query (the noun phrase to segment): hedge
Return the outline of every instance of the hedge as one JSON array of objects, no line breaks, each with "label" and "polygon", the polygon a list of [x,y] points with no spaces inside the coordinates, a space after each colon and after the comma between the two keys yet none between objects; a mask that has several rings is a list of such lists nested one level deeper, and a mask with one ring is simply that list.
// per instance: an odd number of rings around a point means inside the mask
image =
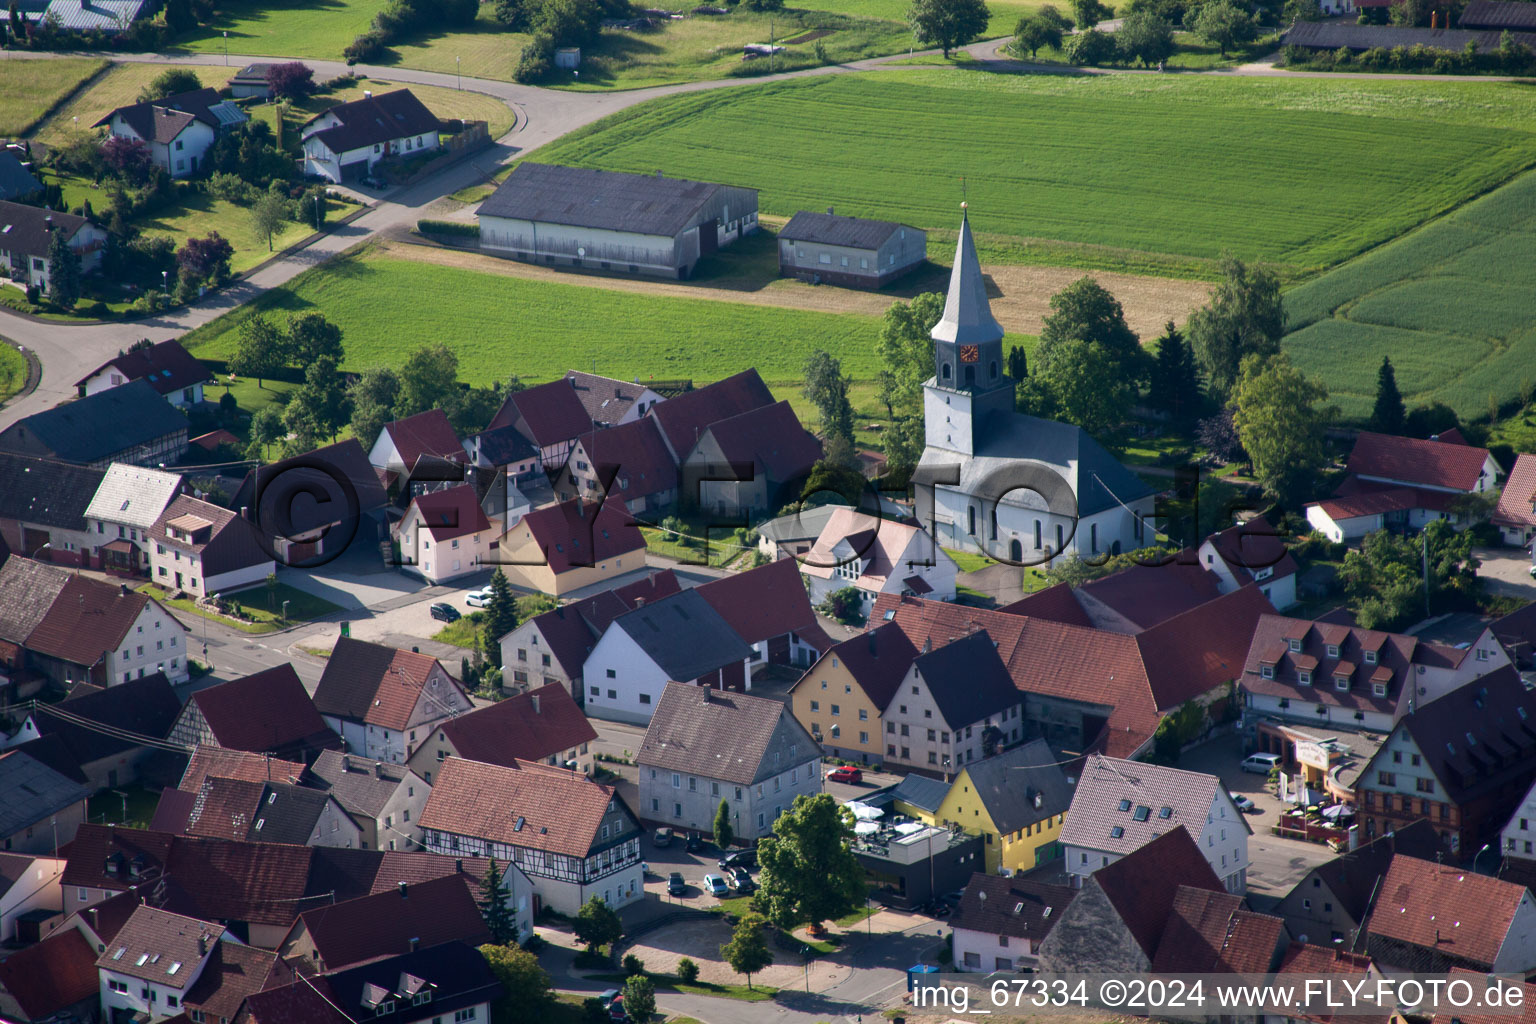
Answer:
[{"label": "hedge", "polygon": [[457,236],[478,239],[480,235],[479,225],[470,223],[427,219],[418,220],[417,229],[419,233]]}]

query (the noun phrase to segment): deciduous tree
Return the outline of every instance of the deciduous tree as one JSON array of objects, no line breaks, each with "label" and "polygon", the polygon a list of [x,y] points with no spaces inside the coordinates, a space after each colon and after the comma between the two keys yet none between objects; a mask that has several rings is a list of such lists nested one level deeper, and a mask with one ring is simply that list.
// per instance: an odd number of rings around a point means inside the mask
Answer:
[{"label": "deciduous tree", "polygon": [[1015,45],[1021,50],[1027,50],[1032,59],[1040,48],[1061,49],[1063,37],[1063,29],[1051,20],[1037,14],[1021,18],[1015,29]]},{"label": "deciduous tree", "polygon": [[1255,475],[1269,495],[1293,507],[1310,493],[1310,486],[1325,460],[1324,430],[1338,410],[1318,405],[1328,397],[1325,385],[1307,378],[1282,354],[1266,356],[1251,355],[1244,357],[1232,398],[1233,422],[1243,446],[1252,460]]},{"label": "deciduous tree", "polygon": [[979,38],[986,29],[991,14],[983,0],[913,0],[906,16],[921,43],[940,46],[946,59],[951,50]]},{"label": "deciduous tree", "polygon": [[230,263],[234,251],[232,245],[217,232],[213,231],[205,238],[189,238],[175,256],[180,279],[195,284],[220,284],[229,277]]},{"label": "deciduous tree", "polygon": [[884,367],[892,376],[888,397],[894,408],[893,422],[886,434],[886,454],[893,469],[909,468],[916,465],[924,446],[922,383],[934,375],[934,358],[931,331],[941,318],[945,299],[940,293],[923,293],[906,302],[894,302],[885,312],[878,338],[877,350]]},{"label": "deciduous tree", "polygon": [[656,1010],[656,1005],[654,984],[650,978],[642,974],[637,974],[626,979],[623,990],[623,1005],[626,1016],[637,1024],[648,1024]]},{"label": "deciduous tree", "polygon": [[329,354],[319,356],[306,366],[303,384],[293,392],[284,415],[284,422],[294,433],[316,441],[322,437],[334,438],[340,427],[347,422],[346,387],[335,358]]},{"label": "deciduous tree", "polygon": [[1041,370],[1036,377],[1047,385],[1055,398],[1058,415],[1101,440],[1111,438],[1128,416],[1136,398],[1134,378],[1129,377],[1114,353],[1102,342],[1068,338],[1055,344],[1053,358],[1048,370]]},{"label": "deciduous tree", "polygon": [[351,426],[353,434],[365,447],[371,445],[384,425],[395,420],[394,407],[400,393],[400,381],[395,372],[387,367],[372,367],[362,373],[349,387],[349,399],[352,410]]},{"label": "deciduous tree", "polygon": [[852,827],[844,812],[830,794],[822,793],[812,797],[800,796],[773,824],[773,834],[761,840],[758,850],[762,868],[759,899],[771,922],[786,928],[805,923],[815,925],[826,919],[842,916],[861,903],[865,894],[863,872],[851,849]]},{"label": "deciduous tree", "polygon": [[853,412],[848,395],[851,381],[842,374],[840,362],[823,350],[817,350],[808,359],[804,369],[805,381],[802,391],[804,395],[818,410],[823,439],[842,438],[851,446],[853,437]]},{"label": "deciduous tree", "polygon": [[286,339],[283,331],[264,313],[253,313],[240,323],[236,349],[230,361],[230,369],[238,375],[257,378],[259,387],[264,386],[263,379],[284,365]]},{"label": "deciduous tree", "polygon": [[458,359],[455,353],[442,342],[420,347],[413,351],[399,371],[400,390],[396,404],[396,417],[403,418],[434,408],[451,410],[455,407],[459,390],[457,382]]},{"label": "deciduous tree", "polygon": [[1207,304],[1193,314],[1186,328],[1196,357],[1214,395],[1223,400],[1229,395],[1244,357],[1251,355],[1266,356],[1278,352],[1285,327],[1285,318],[1278,279],[1269,271],[1246,264],[1229,254],[1221,258],[1222,278]]},{"label": "deciduous tree", "polygon": [[1175,49],[1172,26],[1166,19],[1151,11],[1140,11],[1126,15],[1114,35],[1119,52],[1126,61],[1137,60],[1146,68],[1164,61],[1174,53]]},{"label": "deciduous tree", "polygon": [[301,367],[307,366],[322,356],[328,356],[339,362],[343,358],[342,330],[319,312],[309,312],[292,316],[288,322],[286,359]]},{"label": "deciduous tree", "polygon": [[139,93],[137,97],[138,102],[154,102],[173,95],[200,90],[202,86],[201,80],[194,71],[184,68],[172,68],[161,73],[151,80]]},{"label": "deciduous tree", "polygon": [[582,905],[573,924],[573,933],[578,940],[586,944],[590,952],[596,952],[602,947],[610,945],[623,936],[623,926],[618,914],[595,894]]},{"label": "deciduous tree", "polygon": [[1055,373],[1058,354],[1066,342],[1074,340],[1100,344],[1114,369],[1115,375],[1135,387],[1146,377],[1148,359],[1141,350],[1137,336],[1128,326],[1121,304],[1092,277],[1082,277],[1050,298],[1051,313],[1044,319],[1033,361],[1035,374],[1049,378]]},{"label": "deciduous tree", "polygon": [[734,928],[731,940],[720,947],[720,954],[732,970],[746,976],[748,989],[751,990],[751,975],[759,972],[773,963],[774,957],[763,935],[764,920],[761,915],[750,913],[743,916]]},{"label": "deciduous tree", "polygon": [[1250,41],[1257,37],[1258,29],[1257,21],[1251,12],[1230,0],[1210,0],[1198,7],[1188,26],[1196,35],[1217,46],[1224,58],[1229,49]]},{"label": "deciduous tree", "polygon": [[1458,603],[1475,598],[1481,585],[1476,571],[1480,564],[1473,554],[1473,534],[1469,531],[1458,531],[1443,519],[1429,523],[1418,537],[1403,537],[1384,530],[1369,533],[1358,550],[1347,552],[1338,576],[1351,600],[1357,624],[1367,629],[1396,630],[1426,614],[1424,568],[1427,552],[1430,613],[1450,606],[1445,597],[1453,595]]},{"label": "deciduous tree", "polygon": [[488,944],[478,948],[502,988],[501,997],[496,1001],[493,1018],[496,1024],[540,1024],[552,1001],[553,986],[549,975],[542,967],[533,953],[513,946]]},{"label": "deciduous tree", "polygon": [[312,69],[301,62],[287,62],[269,65],[265,79],[273,97],[293,100],[302,99],[310,95],[314,90],[315,86]]},{"label": "deciduous tree", "polygon": [[273,251],[273,240],[289,217],[291,205],[283,196],[270,192],[262,194],[252,205],[250,211],[252,226],[256,234],[268,242],[269,252]]},{"label": "deciduous tree", "polygon": [[142,183],[147,176],[152,163],[152,159],[149,149],[142,140],[113,135],[101,144],[101,155],[105,163],[130,183]]},{"label": "deciduous tree", "polygon": [[1076,26],[1080,31],[1085,32],[1091,29],[1101,21],[1113,16],[1113,10],[1097,0],[1070,0],[1069,6],[1072,10]]}]

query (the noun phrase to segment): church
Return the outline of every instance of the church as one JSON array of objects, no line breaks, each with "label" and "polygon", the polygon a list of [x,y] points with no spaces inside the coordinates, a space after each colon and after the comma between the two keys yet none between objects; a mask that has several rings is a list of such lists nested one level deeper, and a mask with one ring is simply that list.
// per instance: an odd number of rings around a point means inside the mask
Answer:
[{"label": "church", "polygon": [[935,375],[924,384],[925,449],[914,477],[918,518],[944,547],[976,551],[1017,564],[1045,564],[1051,557],[1071,552],[1091,561],[1152,543],[1155,491],[1080,428],[1015,411],[1015,381],[1002,372],[1004,331],[992,314],[967,217],[964,213],[943,315],[930,334],[934,343]]}]

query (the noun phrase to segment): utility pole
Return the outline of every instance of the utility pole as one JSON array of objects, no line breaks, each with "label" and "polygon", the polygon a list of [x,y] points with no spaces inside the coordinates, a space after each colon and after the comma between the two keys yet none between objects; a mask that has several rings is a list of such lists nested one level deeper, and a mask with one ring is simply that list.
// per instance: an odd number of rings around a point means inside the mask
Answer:
[{"label": "utility pole", "polygon": [[1430,614],[1430,585],[1427,546],[1427,532],[1421,532],[1422,550],[1422,562],[1425,602],[1425,615],[1427,619]]}]

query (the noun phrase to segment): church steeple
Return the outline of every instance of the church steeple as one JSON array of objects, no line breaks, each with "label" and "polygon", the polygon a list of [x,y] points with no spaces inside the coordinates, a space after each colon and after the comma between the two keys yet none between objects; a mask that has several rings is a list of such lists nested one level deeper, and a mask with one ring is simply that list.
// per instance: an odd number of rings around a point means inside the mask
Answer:
[{"label": "church steeple", "polygon": [[983,277],[968,221],[967,204],[962,203],[962,222],[943,315],[931,333],[932,340],[957,344],[1001,341],[1004,331],[992,315]]}]

